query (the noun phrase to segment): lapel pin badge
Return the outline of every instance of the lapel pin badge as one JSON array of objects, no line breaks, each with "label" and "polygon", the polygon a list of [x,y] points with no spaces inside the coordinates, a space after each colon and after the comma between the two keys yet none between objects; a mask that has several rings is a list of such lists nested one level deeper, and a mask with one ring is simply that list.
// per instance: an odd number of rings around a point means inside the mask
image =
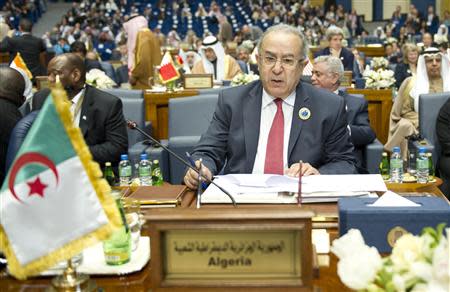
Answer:
[{"label": "lapel pin badge", "polygon": [[308,120],[311,116],[311,111],[306,107],[302,107],[299,111],[299,117],[300,119],[306,121],[304,120]]},{"label": "lapel pin badge", "polygon": [[82,118],[83,120],[87,120],[87,118],[84,114]]}]

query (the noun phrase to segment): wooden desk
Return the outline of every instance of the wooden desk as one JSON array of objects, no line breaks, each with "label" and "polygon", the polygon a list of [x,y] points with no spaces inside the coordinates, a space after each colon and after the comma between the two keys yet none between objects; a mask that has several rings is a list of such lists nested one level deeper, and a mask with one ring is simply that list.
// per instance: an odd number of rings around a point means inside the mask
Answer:
[{"label": "wooden desk", "polygon": [[[105,276],[101,277],[97,276],[92,277],[95,281],[97,286],[105,291],[149,291],[151,284],[150,282],[151,266],[149,262],[143,270],[126,276]],[[353,291],[344,286],[337,275],[337,258],[332,253],[318,256],[323,259],[328,260],[328,264],[320,266],[318,275],[313,281],[314,288],[318,291]],[[338,237],[338,224],[337,226],[338,212],[336,203],[324,203],[322,204],[305,204],[300,208],[307,208],[316,212],[317,217],[313,219],[313,228],[326,228],[330,236],[330,242]],[[25,281],[21,281],[14,279],[7,275],[5,271],[0,271],[0,291],[21,291],[26,292],[45,291],[51,281],[51,277],[43,277],[30,279]],[[401,192],[425,192],[432,193],[445,198],[438,188],[442,181],[438,178],[436,183],[422,184],[415,183],[393,184],[387,184],[388,188],[394,191]],[[294,208],[297,206],[273,205],[241,205],[237,208],[263,208],[270,212],[275,209]],[[188,192],[183,199],[181,208],[195,208],[195,192]],[[232,205],[218,205],[204,205],[203,208],[232,208]],[[148,235],[148,225],[144,225],[142,231],[143,235]],[[203,289],[195,289],[195,291],[212,291],[211,287]],[[239,291],[246,292],[246,289],[233,289],[232,291]],[[152,211],[152,209],[146,209],[144,215]],[[170,212],[175,210],[171,208],[166,209]]]},{"label": "wooden desk", "polygon": [[152,123],[153,133],[153,137],[159,140],[168,138],[168,104],[169,98],[177,98],[181,97],[194,96],[200,93],[196,90],[186,90],[169,93],[165,92],[151,92],[149,89],[144,92],[145,107],[146,113],[146,121],[150,121]]},{"label": "wooden desk", "polygon": [[388,89],[384,90],[366,89],[358,89],[348,88],[347,92],[350,94],[363,94],[368,102],[368,110],[369,114],[370,124],[372,128],[375,132],[378,139],[382,144],[386,144],[389,132],[389,122],[391,109],[393,104],[392,97],[392,90]]},{"label": "wooden desk", "polygon": [[356,46],[355,48],[360,52],[365,54],[365,57],[384,57],[385,55],[385,51],[383,46],[381,45],[379,46]]}]

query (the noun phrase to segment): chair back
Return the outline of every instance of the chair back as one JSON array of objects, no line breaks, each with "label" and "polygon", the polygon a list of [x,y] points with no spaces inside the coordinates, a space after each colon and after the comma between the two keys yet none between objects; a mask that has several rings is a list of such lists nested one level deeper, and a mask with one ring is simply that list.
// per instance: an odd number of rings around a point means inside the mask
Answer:
[{"label": "chair back", "polygon": [[[105,89],[104,91],[117,97],[121,99],[123,106],[123,113],[126,120],[131,120],[135,121],[140,128],[144,130],[145,124],[145,104],[143,96],[143,90],[111,89]],[[145,139],[142,134],[135,130],[127,129],[128,137],[128,143],[130,147],[136,143]]]},{"label": "chair back", "polygon": [[212,119],[218,98],[218,94],[202,94],[202,95],[180,98],[175,98],[169,99],[169,123],[168,127],[169,137],[182,136],[200,136],[206,131]]},{"label": "chair back", "polygon": [[436,123],[439,112],[441,108],[444,104],[450,97],[450,92],[445,92],[441,93],[421,94],[419,97],[419,132],[422,138],[427,139],[433,146],[434,144],[434,149],[432,153],[433,157],[433,161],[435,165],[439,159],[440,151],[440,147],[438,139],[436,133]]},{"label": "chair back", "polygon": [[36,118],[40,111],[33,111],[19,120],[13,129],[11,133],[6,157],[5,170],[8,171],[17,153],[26,137],[29,130],[34,122]]}]

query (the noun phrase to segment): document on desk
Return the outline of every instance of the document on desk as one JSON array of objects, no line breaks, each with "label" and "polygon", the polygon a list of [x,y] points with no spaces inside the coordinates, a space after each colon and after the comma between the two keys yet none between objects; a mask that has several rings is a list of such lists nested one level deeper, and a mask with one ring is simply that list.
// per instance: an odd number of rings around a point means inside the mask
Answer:
[{"label": "document on desk", "polygon": [[[215,177],[214,182],[229,192],[235,199],[237,203],[259,203],[288,204],[297,203],[298,178],[280,175],[260,174],[230,174]],[[386,186],[383,181],[381,175],[320,175],[316,176],[306,176],[302,178],[302,203],[328,202],[337,201],[337,198],[353,196],[367,196],[370,192],[387,190]],[[202,195],[202,203],[228,203],[230,199],[215,186],[211,184]]]}]

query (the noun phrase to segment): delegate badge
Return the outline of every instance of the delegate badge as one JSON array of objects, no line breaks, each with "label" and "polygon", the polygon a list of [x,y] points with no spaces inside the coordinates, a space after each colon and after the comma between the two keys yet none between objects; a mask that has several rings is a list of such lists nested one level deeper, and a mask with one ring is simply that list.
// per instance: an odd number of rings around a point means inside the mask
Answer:
[{"label": "delegate badge", "polygon": [[304,120],[308,120],[311,116],[311,112],[308,108],[304,107],[302,107],[299,111],[299,117],[300,119],[306,121]]}]

